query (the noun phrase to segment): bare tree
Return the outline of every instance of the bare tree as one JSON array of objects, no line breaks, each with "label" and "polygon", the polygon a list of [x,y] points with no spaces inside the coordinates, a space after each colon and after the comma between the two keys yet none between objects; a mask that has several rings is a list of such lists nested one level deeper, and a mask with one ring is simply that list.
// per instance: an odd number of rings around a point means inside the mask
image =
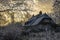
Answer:
[{"label": "bare tree", "polygon": [[60,21],[60,1],[58,0],[56,0],[53,6],[54,8],[53,9],[55,14],[54,14],[56,19],[56,23],[60,23],[59,19]]}]

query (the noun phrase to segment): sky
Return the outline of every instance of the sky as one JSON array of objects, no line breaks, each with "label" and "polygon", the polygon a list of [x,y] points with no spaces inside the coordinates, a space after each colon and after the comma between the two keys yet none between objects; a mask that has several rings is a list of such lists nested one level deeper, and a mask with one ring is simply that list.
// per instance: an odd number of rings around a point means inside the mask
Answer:
[{"label": "sky", "polygon": [[37,10],[34,12],[36,13],[31,13],[33,16],[33,14],[36,15],[40,12],[38,11],[42,11],[44,13],[52,13],[53,11],[53,7],[55,0],[32,0],[36,3],[34,7],[33,5],[33,9]]},{"label": "sky", "polygon": [[38,0],[38,3],[40,7],[40,10],[44,11],[42,12],[47,12],[48,13],[52,12],[53,6],[55,0]]}]

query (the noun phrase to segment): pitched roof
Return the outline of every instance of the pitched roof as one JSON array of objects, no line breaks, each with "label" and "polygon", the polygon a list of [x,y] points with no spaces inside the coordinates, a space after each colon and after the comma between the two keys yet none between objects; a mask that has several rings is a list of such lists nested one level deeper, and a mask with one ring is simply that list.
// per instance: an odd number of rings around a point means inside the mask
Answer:
[{"label": "pitched roof", "polygon": [[41,14],[43,15],[38,14],[37,16],[31,17],[33,18],[29,20],[26,25],[30,26],[39,24],[43,19],[48,19],[53,20],[46,14]]},{"label": "pitched roof", "polygon": [[46,14],[44,14],[40,16],[32,25],[36,25],[44,19],[52,19]]}]

